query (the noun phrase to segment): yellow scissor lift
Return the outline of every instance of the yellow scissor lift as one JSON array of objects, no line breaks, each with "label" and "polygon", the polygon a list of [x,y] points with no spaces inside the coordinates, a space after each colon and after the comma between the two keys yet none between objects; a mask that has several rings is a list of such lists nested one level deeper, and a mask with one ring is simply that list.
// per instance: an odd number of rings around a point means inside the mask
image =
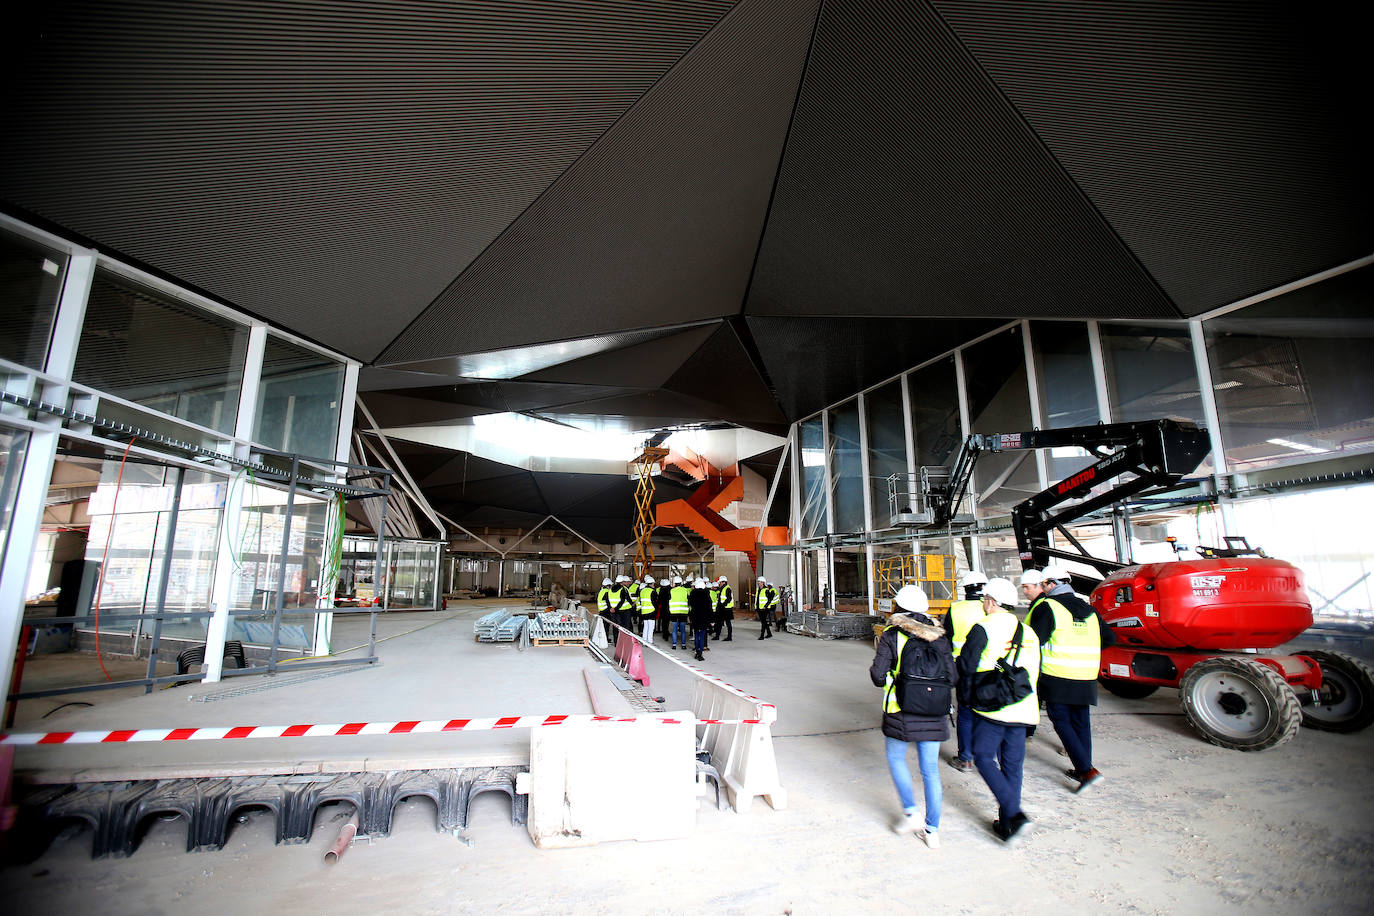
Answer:
[{"label": "yellow scissor lift", "polygon": [[[940,618],[947,614],[957,590],[955,567],[955,559],[952,555],[923,553],[918,555],[906,554],[881,558],[874,565],[875,582],[874,613],[885,614],[878,603],[881,599],[891,600],[903,585],[916,584],[921,586],[929,598],[929,615]],[[875,627],[875,633],[880,632],[881,627]]]}]

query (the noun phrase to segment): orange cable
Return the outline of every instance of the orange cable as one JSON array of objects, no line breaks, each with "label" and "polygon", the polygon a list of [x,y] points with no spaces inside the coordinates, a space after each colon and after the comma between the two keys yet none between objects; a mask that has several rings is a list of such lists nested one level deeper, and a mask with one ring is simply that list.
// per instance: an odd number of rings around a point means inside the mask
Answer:
[{"label": "orange cable", "polygon": [[113,682],[112,678],[105,667],[100,653],[99,636],[99,613],[108,552],[116,520],[117,505],[122,481],[122,476],[128,454],[137,437],[133,437],[127,445],[122,457],[117,478],[117,482],[110,515],[110,523],[102,555],[101,568],[97,584],[94,612],[95,630],[95,648],[98,663],[108,682]]}]

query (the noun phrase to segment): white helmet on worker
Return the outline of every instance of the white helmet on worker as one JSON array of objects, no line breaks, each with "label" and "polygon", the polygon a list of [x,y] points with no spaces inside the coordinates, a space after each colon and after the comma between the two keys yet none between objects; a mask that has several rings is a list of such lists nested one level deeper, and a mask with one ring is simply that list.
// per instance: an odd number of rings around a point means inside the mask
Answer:
[{"label": "white helmet on worker", "polygon": [[680,585],[683,581],[681,576],[675,575],[672,578],[672,585]]},{"label": "white helmet on worker", "polygon": [[926,614],[929,607],[929,601],[927,595],[918,585],[908,584],[901,587],[897,592],[894,598],[894,602],[905,611],[912,613]]},{"label": "white helmet on worker", "polygon": [[765,577],[759,576],[756,581],[760,584],[766,585],[767,581]]},{"label": "white helmet on worker", "polygon": [[1058,582],[1066,582],[1070,581],[1070,576],[1066,569],[1057,564],[1047,564],[1042,571],[1043,578],[1047,582],[1052,580]]},{"label": "white helmet on worker", "polygon": [[612,580],[609,578],[604,578],[602,584],[603,586],[607,586],[612,585]]},{"label": "white helmet on worker", "polygon": [[721,575],[716,579],[717,583],[723,583],[727,582],[727,578],[725,575]]},{"label": "white helmet on worker", "polygon": [[[1038,585],[1043,582],[1044,576],[1042,571],[1034,568],[1030,568],[1023,571],[1020,578],[1020,585]],[[986,595],[986,586],[984,591]]]},{"label": "white helmet on worker", "polygon": [[702,578],[696,578],[693,583],[694,588],[702,589],[706,588],[706,581]]},{"label": "white helmet on worker", "polygon": [[654,577],[646,574],[644,578],[644,584],[649,585],[654,585],[655,581]]},{"label": "white helmet on worker", "polygon": [[988,579],[986,575],[976,570],[968,570],[959,578],[958,585],[961,588],[966,588],[972,586],[979,586],[986,585]]},{"label": "white helmet on worker", "polygon": [[983,590],[983,597],[991,599],[1000,605],[1008,609],[1014,608],[1017,602],[1016,588],[1009,579],[997,577],[988,581]]}]

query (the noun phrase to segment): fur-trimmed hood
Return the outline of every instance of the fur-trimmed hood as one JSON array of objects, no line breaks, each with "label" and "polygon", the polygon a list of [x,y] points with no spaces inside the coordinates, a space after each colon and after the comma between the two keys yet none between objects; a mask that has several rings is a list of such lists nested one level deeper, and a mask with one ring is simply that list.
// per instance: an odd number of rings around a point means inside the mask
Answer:
[{"label": "fur-trimmed hood", "polygon": [[888,626],[896,626],[911,636],[915,637],[927,642],[932,642],[945,635],[944,630],[933,623],[930,618],[924,615],[916,615],[904,612],[899,612],[891,615],[888,621]]}]

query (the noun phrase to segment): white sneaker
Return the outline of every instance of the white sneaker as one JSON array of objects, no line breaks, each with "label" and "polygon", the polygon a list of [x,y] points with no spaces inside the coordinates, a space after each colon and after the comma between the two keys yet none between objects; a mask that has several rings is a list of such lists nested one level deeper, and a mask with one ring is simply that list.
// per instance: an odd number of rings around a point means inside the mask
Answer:
[{"label": "white sneaker", "polygon": [[899,835],[906,835],[918,832],[922,825],[920,819],[910,814],[906,814],[893,827],[895,833]]},{"label": "white sneaker", "polygon": [[938,831],[931,830],[927,827],[920,831],[920,836],[929,849],[936,849],[940,848],[940,843]]}]

